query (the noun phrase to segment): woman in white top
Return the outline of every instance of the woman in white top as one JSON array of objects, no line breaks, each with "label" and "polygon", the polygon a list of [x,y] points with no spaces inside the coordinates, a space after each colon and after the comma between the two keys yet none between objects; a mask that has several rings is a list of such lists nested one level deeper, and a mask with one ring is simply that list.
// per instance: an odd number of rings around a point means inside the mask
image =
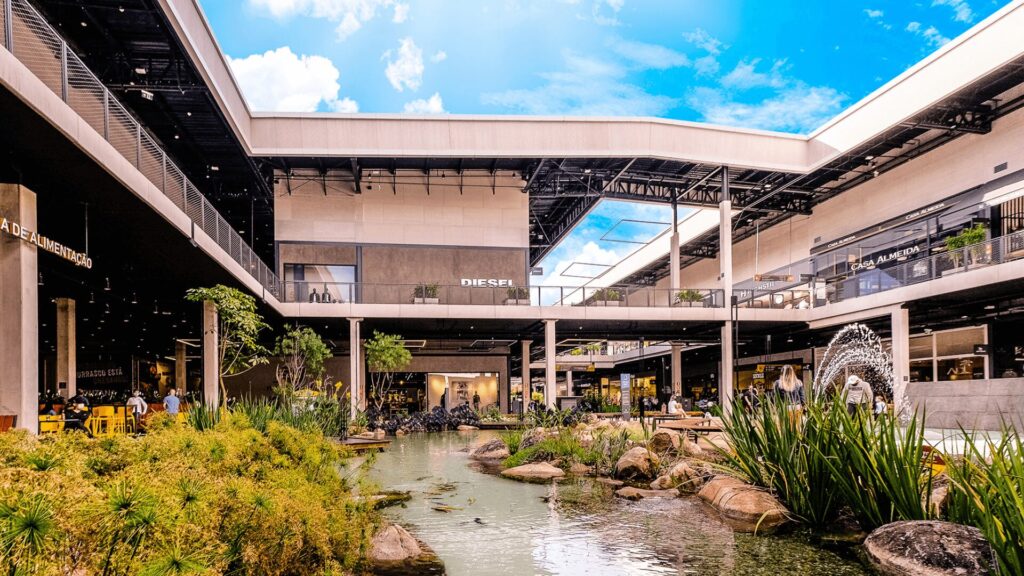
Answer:
[{"label": "woman in white top", "polygon": [[678,414],[681,412],[679,403],[674,395],[669,399],[667,410],[669,414]]}]

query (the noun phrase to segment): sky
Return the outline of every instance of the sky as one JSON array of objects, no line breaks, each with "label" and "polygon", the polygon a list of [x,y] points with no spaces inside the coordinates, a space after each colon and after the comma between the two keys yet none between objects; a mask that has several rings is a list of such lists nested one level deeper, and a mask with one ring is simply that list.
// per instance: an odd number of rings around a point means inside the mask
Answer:
[{"label": "sky", "polygon": [[[649,116],[803,134],[809,133],[999,9],[1006,2],[989,0],[847,0],[824,1],[682,0],[200,0],[203,9],[251,108],[257,111],[440,114],[506,114],[611,116]],[[665,222],[662,228],[627,223],[616,229],[619,234],[645,240],[668,227],[671,211],[664,206],[604,200],[541,262],[545,276],[531,279],[534,284],[577,286],[585,280],[563,274],[573,262],[614,264],[638,248],[637,244],[599,239],[622,218]],[[601,267],[573,267],[569,272],[599,273]]]},{"label": "sky", "polygon": [[260,111],[651,116],[806,134],[991,14],[1004,3],[991,0],[838,0],[834,2],[776,1],[496,0],[201,0],[202,6],[252,108]]}]

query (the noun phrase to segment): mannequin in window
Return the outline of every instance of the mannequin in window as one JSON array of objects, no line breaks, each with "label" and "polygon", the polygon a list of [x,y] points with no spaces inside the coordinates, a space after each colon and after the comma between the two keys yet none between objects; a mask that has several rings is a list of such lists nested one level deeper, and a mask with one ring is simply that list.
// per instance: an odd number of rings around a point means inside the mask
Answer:
[{"label": "mannequin in window", "polygon": [[317,292],[316,288],[314,288],[309,296],[309,302],[312,303],[316,303],[320,302],[320,296]]},{"label": "mannequin in window", "polygon": [[323,289],[323,292],[321,302],[326,303],[331,303],[332,299],[331,295],[328,290],[326,284]]}]

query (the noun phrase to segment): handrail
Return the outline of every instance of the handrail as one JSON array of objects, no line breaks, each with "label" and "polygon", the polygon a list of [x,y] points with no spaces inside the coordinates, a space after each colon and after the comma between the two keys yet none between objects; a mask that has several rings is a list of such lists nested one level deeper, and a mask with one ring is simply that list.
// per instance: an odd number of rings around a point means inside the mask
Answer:
[{"label": "handrail", "polygon": [[400,283],[385,284],[305,280],[283,282],[283,301],[325,304],[349,303],[372,304],[426,304],[461,305],[647,307],[683,307],[724,308],[724,292],[720,289],[698,289],[674,290],[646,287],[626,287],[604,288],[569,286],[478,287],[474,286]]},{"label": "handrail", "polygon": [[0,43],[30,70],[192,220],[193,224],[205,232],[272,295],[279,296],[281,285],[277,276],[255,253],[157,143],[157,139],[151,135],[85,65],[63,39],[27,0],[0,0]]}]

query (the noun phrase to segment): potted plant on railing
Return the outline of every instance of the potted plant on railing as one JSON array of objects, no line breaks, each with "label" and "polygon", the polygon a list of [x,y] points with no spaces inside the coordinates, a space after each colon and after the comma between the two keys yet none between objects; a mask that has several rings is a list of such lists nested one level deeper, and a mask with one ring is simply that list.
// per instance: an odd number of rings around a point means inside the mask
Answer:
[{"label": "potted plant on railing", "polygon": [[621,294],[618,290],[611,288],[602,288],[595,291],[591,301],[592,304],[600,306],[619,306],[620,302],[622,298]]},{"label": "potted plant on railing", "polygon": [[[986,241],[987,229],[983,224],[979,223],[971,227],[963,230],[956,235],[945,239],[945,247],[953,263],[953,268],[942,272],[945,274],[962,272],[968,263],[975,266],[984,264],[986,246],[982,245]],[[965,256],[969,255],[971,262],[965,262]]]},{"label": "potted plant on railing", "polygon": [[519,286],[507,287],[507,297],[505,301],[505,305],[529,305],[530,303],[529,287]]},{"label": "potted plant on railing", "polygon": [[415,286],[413,294],[413,303],[418,304],[439,304],[439,285],[435,283],[430,283],[428,284],[422,284]]},{"label": "potted plant on railing", "polygon": [[703,298],[702,294],[698,290],[690,289],[685,289],[676,293],[675,298],[677,304],[681,306],[692,307],[696,304],[702,304]]}]

